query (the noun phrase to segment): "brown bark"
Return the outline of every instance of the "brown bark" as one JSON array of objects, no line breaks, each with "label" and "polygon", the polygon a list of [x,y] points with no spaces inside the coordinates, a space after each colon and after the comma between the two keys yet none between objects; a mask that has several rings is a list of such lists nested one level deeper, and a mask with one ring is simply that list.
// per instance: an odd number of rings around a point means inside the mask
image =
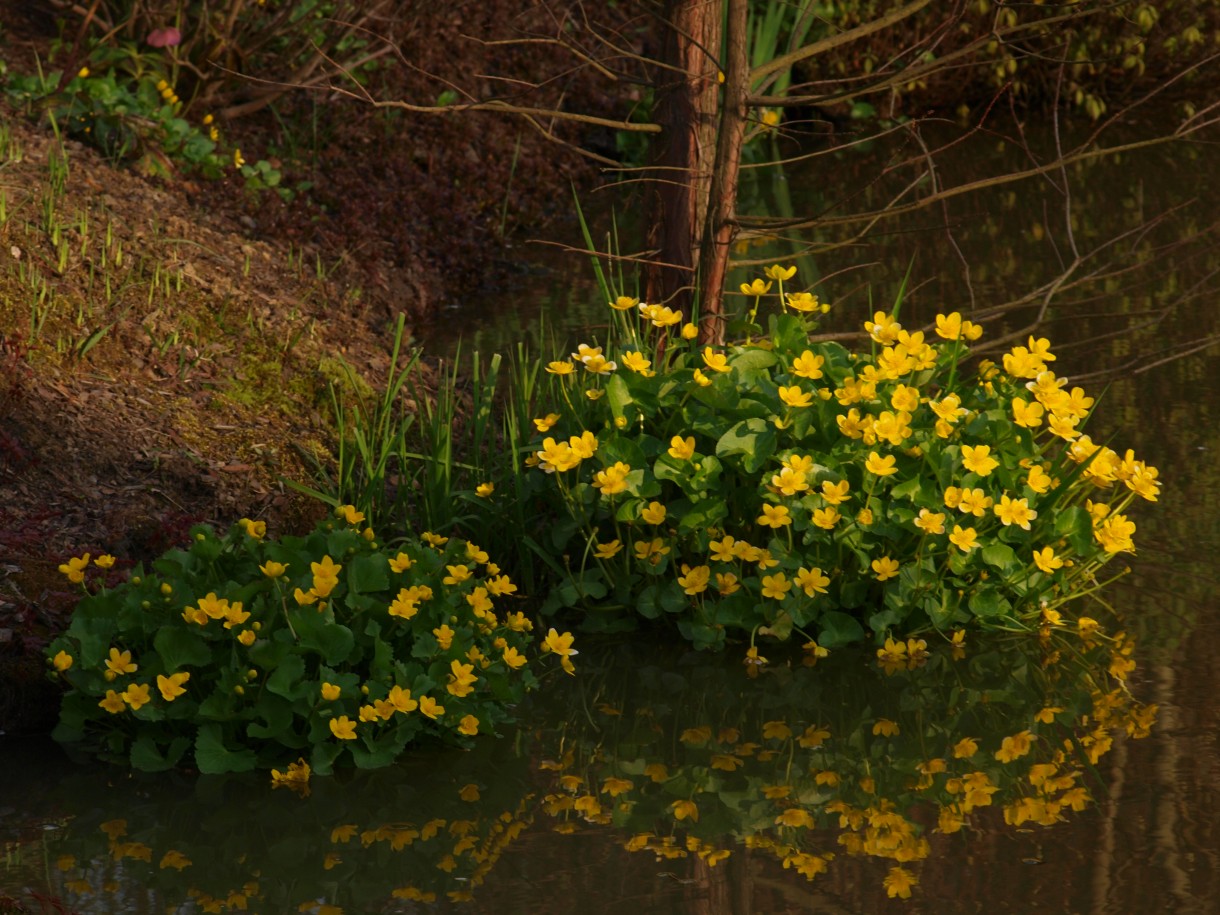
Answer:
[{"label": "brown bark", "polygon": [[705,224],[716,140],[719,73],[717,58],[721,42],[721,0],[666,0],[661,29],[663,33],[662,67],[658,67],[655,120],[663,128],[654,160],[651,242],[661,266],[652,266],[647,275],[645,292],[648,302],[663,302],[689,315],[700,250],[700,237]]},{"label": "brown bark", "polygon": [[720,114],[719,135],[711,181],[709,204],[701,242],[702,251],[699,259],[701,292],[700,309],[700,342],[723,343],[726,323],[723,307],[723,290],[729,265],[730,249],[736,229],[735,213],[741,156],[745,133],[750,76],[748,58],[748,0],[728,0],[725,43],[726,71],[725,94]]}]

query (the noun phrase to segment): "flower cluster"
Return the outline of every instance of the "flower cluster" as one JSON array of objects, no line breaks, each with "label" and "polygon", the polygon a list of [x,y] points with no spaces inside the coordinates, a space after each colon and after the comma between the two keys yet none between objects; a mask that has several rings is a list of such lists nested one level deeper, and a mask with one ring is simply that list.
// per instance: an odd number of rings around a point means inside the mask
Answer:
[{"label": "flower cluster", "polygon": [[[1033,337],[1004,355],[1000,365],[982,360],[969,371],[969,346],[983,329],[956,313],[937,315],[932,335],[904,328],[895,315],[879,311],[864,325],[873,345],[870,352],[851,352],[835,343],[810,343],[811,316],[823,307],[811,293],[784,293],[793,269],[769,268],[784,312],[771,319],[769,332],[729,346],[699,346],[655,308],[622,296],[611,305],[618,341],[604,347],[582,344],[569,361],[550,363],[552,397],[529,463],[549,476],[555,508],[573,520],[561,549],[572,559],[568,581],[553,594],[550,606],[577,605],[590,611],[589,625],[612,626],[626,606],[649,618],[675,616],[683,633],[701,647],[718,645],[731,628],[785,638],[794,629],[831,647],[873,631],[951,628],[973,621],[988,626],[1031,625],[1044,605],[1054,608],[1098,586],[1097,571],[1117,554],[1134,551],[1134,524],[1125,512],[1134,499],[1157,500],[1157,469],[1088,439],[1080,430],[1095,401],[1056,373],[1049,340]],[[760,279],[742,289],[757,300],[773,285]],[[637,324],[626,319],[632,308],[642,316]]]},{"label": "flower cluster", "polygon": [[[88,595],[78,604],[68,631],[48,648],[49,665],[68,685],[56,737],[70,741],[89,740],[106,755],[126,758],[139,769],[164,769],[191,758],[202,772],[233,771],[281,764],[307,750],[312,769],[325,772],[344,759],[366,768],[390,763],[410,741],[430,733],[462,740],[496,727],[537,680],[530,668],[533,622],[510,605],[517,587],[478,545],[429,533],[392,550],[381,549],[359,511],[344,505],[336,522],[323,523],[308,537],[267,540],[265,524],[244,519],[222,538],[205,526],[194,529],[190,549],[166,553],[148,574],[138,566],[126,583]],[[539,647],[572,673],[572,635],[550,630]],[[69,580],[82,582],[88,554],[62,566]]]}]

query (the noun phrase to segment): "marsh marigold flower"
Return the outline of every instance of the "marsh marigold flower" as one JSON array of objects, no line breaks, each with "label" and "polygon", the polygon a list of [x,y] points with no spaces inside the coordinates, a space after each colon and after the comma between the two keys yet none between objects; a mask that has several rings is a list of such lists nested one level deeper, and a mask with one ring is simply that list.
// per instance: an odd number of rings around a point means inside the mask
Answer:
[{"label": "marsh marigold flower", "polygon": [[865,462],[865,469],[872,474],[879,476],[888,476],[897,473],[895,456],[891,455],[882,456],[873,450],[869,455]]}]

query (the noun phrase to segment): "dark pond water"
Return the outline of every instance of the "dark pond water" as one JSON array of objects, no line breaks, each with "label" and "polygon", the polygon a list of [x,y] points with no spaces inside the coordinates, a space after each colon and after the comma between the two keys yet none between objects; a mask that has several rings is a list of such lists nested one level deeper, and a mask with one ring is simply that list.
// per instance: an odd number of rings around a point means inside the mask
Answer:
[{"label": "dark pond water", "polygon": [[[1220,611],[1216,556],[1220,541],[1220,367],[1216,348],[1143,369],[1216,330],[1217,299],[1209,284],[1220,258],[1207,226],[1220,208],[1213,197],[1106,248],[1147,266],[1064,290],[1051,332],[1062,373],[1074,378],[1120,365],[1091,424],[1094,439],[1130,448],[1162,470],[1163,498],[1139,513],[1133,571],[1106,594],[1119,618],[1099,637],[969,638],[961,655],[940,644],[911,669],[883,670],[870,650],[841,651],[812,668],[776,662],[752,680],[736,657],[689,656],[621,646],[581,654],[579,677],[550,684],[524,713],[521,726],[468,752],[420,751],[390,770],[314,780],[308,798],[252,778],[141,777],[69,760],[48,742],[0,737],[0,890],[35,913],[290,912],[685,913],[692,915],[805,912],[1215,912],[1220,893]],[[1083,253],[1204,192],[1220,158],[1211,148],[1178,146],[1080,167],[1073,176],[1070,238],[1063,194],[1048,182],[1007,187],[889,228],[878,245],[810,255],[801,268],[854,324],[868,304],[861,274],[834,272],[867,263],[874,301],[886,302],[915,257],[910,307],[920,314],[1005,301],[1049,281],[1074,243]],[[861,184],[857,174],[895,153],[879,149],[860,159],[761,177],[752,192],[756,212],[798,212]],[[551,302],[555,324],[595,321],[596,291],[542,272],[529,306]],[[965,143],[943,167],[959,181],[1004,151],[993,135]],[[779,258],[807,236],[748,250]],[[913,880],[910,900],[888,898],[891,890]],[[884,182],[852,194],[886,199]],[[483,347],[501,331],[487,321]]]}]

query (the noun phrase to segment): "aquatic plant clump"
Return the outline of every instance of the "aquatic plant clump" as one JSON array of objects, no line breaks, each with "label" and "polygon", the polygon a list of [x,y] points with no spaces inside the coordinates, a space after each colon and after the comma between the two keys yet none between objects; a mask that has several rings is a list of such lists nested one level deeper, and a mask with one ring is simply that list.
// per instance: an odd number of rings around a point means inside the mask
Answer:
[{"label": "aquatic plant clump", "polygon": [[[538,683],[530,659],[551,652],[571,674],[572,636],[552,631],[536,646],[529,618],[504,606],[517,587],[477,544],[426,533],[395,548],[382,547],[354,507],[342,506],[336,522],[321,523],[309,536],[267,540],[265,523],[243,519],[222,537],[205,525],[193,528],[190,549],[169,551],[147,572],[138,566],[127,582],[89,594],[77,605],[68,631],[48,647],[49,665],[68,685],[55,738],[80,743],[146,771],[192,764],[202,772],[214,773],[280,765],[300,757],[322,774],[343,763],[369,768],[390,764],[410,742],[428,735],[462,742],[509,719],[512,705]],[[60,566],[68,579],[85,587],[91,567],[88,553]],[[91,561],[107,569],[115,560],[107,555]]]},{"label": "aquatic plant clump", "polygon": [[[1080,431],[1095,401],[1056,373],[1049,340],[1031,337],[1000,360],[968,366],[969,346],[983,330],[957,313],[937,316],[934,337],[904,329],[894,313],[878,312],[864,325],[873,346],[863,353],[809,338],[824,305],[809,293],[783,294],[795,268],[776,267],[741,290],[755,300],[744,341],[724,346],[696,345],[697,330],[668,309],[623,296],[611,303],[616,329],[610,349],[582,344],[570,359],[549,363],[554,398],[534,446],[534,472],[549,475],[551,498],[567,520],[554,530],[554,545],[566,556],[566,574],[548,608],[581,607],[591,629],[623,628],[636,616],[674,619],[683,635],[700,647],[720,647],[728,631],[786,639],[797,632],[811,651],[890,631],[946,630],[972,623],[983,627],[1029,629],[1065,603],[1097,589],[1103,565],[1135,546],[1127,509],[1137,496],[1155,502],[1159,488],[1156,468],[1091,440]],[[765,334],[752,317],[777,280],[781,308]]]}]

